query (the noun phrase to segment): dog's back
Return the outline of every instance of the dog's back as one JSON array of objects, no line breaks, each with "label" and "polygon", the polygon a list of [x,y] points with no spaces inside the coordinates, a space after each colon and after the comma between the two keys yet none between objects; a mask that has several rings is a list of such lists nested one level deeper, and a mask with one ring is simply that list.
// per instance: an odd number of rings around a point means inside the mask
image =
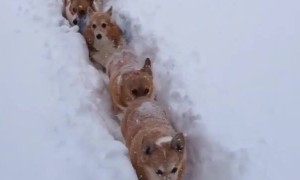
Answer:
[{"label": "dog's back", "polygon": [[146,97],[141,97],[131,102],[126,111],[123,119],[121,122],[121,129],[127,145],[130,146],[133,139],[132,137],[134,137],[139,133],[148,131],[154,128],[158,130],[166,131],[166,133],[174,133],[174,130],[170,124],[166,113],[157,102],[153,100]]},{"label": "dog's back", "polygon": [[127,49],[123,49],[119,52],[117,52],[112,55],[109,60],[106,67],[106,73],[108,76],[108,77],[113,79],[115,77],[128,71],[136,70],[141,67],[137,66],[139,63],[137,59],[137,57],[132,50]]},{"label": "dog's back", "polygon": [[166,180],[164,179],[173,180],[182,180],[185,167],[185,141],[182,133],[177,133],[170,124],[167,114],[157,102],[144,96],[133,101],[129,105],[121,122],[121,127],[122,133],[129,151],[130,158],[135,169],[138,177],[141,180]]},{"label": "dog's back", "polygon": [[144,96],[151,98],[155,98],[155,92],[151,67],[151,60],[148,58],[146,58],[143,63],[134,53],[134,52],[128,49],[125,49],[120,52],[114,53],[108,62],[106,67],[107,75],[109,78],[109,82],[108,84],[114,112],[117,116],[122,115],[128,104],[133,100],[139,97]]}]

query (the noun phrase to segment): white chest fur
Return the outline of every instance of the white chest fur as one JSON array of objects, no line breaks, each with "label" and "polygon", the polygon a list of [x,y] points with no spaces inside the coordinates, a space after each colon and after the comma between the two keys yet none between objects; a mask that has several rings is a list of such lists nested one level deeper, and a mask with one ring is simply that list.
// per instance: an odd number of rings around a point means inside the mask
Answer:
[{"label": "white chest fur", "polygon": [[115,47],[114,43],[109,39],[105,36],[103,36],[101,40],[97,40],[95,41],[93,46],[97,51],[92,53],[92,57],[94,60],[95,61],[100,64],[104,67],[106,67],[107,62],[108,62],[111,55],[116,52],[120,51],[122,47],[121,44],[119,47]]}]

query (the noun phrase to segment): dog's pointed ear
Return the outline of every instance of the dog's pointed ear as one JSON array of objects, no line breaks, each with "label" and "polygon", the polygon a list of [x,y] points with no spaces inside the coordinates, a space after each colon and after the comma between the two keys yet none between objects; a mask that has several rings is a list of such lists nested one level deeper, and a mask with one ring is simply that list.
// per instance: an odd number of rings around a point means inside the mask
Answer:
[{"label": "dog's pointed ear", "polygon": [[87,16],[90,17],[92,16],[94,12],[92,8],[90,7],[88,7],[87,12]]},{"label": "dog's pointed ear", "polygon": [[110,16],[112,16],[113,8],[111,5],[110,8],[105,12]]},{"label": "dog's pointed ear", "polygon": [[151,62],[150,58],[146,58],[144,64],[144,65],[141,70],[146,72],[150,74],[151,76],[152,74],[152,69]]},{"label": "dog's pointed ear", "polygon": [[185,145],[185,139],[183,133],[177,133],[173,138],[171,142],[171,148],[177,151],[178,152],[183,152]]}]

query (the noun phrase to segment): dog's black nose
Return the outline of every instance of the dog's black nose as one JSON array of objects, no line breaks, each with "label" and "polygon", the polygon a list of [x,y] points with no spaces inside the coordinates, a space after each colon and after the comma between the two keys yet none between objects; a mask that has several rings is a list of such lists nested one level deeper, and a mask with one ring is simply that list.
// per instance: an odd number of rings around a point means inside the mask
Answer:
[{"label": "dog's black nose", "polygon": [[101,39],[102,37],[102,35],[101,34],[97,34],[96,37],[97,39]]},{"label": "dog's black nose", "polygon": [[73,22],[74,25],[77,25],[78,22],[77,19],[74,19]]}]

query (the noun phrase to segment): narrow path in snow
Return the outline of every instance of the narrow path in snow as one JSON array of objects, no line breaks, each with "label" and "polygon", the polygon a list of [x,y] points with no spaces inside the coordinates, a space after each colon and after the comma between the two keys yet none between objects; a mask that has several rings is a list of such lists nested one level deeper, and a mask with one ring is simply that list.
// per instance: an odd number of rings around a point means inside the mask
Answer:
[{"label": "narrow path in snow", "polygon": [[[163,58],[162,55],[166,55],[172,57],[169,47],[165,53],[162,46],[164,42],[158,42],[158,37],[148,34],[149,27],[145,24],[140,24],[134,20],[136,16],[133,11],[129,13],[123,13],[128,21],[125,24],[124,19],[117,19],[119,23],[132,39],[131,40],[130,45],[134,47],[139,54],[144,56],[146,55],[155,60],[155,83],[158,90],[158,99],[169,111],[172,118],[173,125],[180,131],[184,132],[187,138],[188,154],[187,169],[185,179],[192,180],[202,178],[209,180],[218,180],[221,178],[225,180],[232,180],[239,177],[237,173],[239,168],[241,168],[240,161],[242,155],[230,153],[218,145],[213,142],[206,136],[201,123],[199,113],[193,108],[193,104],[189,96],[184,95],[185,91],[180,84],[184,84],[172,68],[173,62]],[[100,99],[104,100],[99,103],[98,106],[106,109],[101,111],[101,116],[104,116],[104,121],[108,130],[116,139],[121,140],[122,138],[119,131],[119,127],[112,122],[116,120],[111,116],[110,103],[107,91],[104,84],[101,84],[102,88],[100,96]],[[116,13],[122,13],[122,8],[118,7],[125,3],[131,3],[125,2],[117,2],[113,5]],[[191,85],[190,83],[185,83],[185,87]],[[139,31],[135,28],[139,26]],[[215,159],[212,162],[211,158]]]}]

